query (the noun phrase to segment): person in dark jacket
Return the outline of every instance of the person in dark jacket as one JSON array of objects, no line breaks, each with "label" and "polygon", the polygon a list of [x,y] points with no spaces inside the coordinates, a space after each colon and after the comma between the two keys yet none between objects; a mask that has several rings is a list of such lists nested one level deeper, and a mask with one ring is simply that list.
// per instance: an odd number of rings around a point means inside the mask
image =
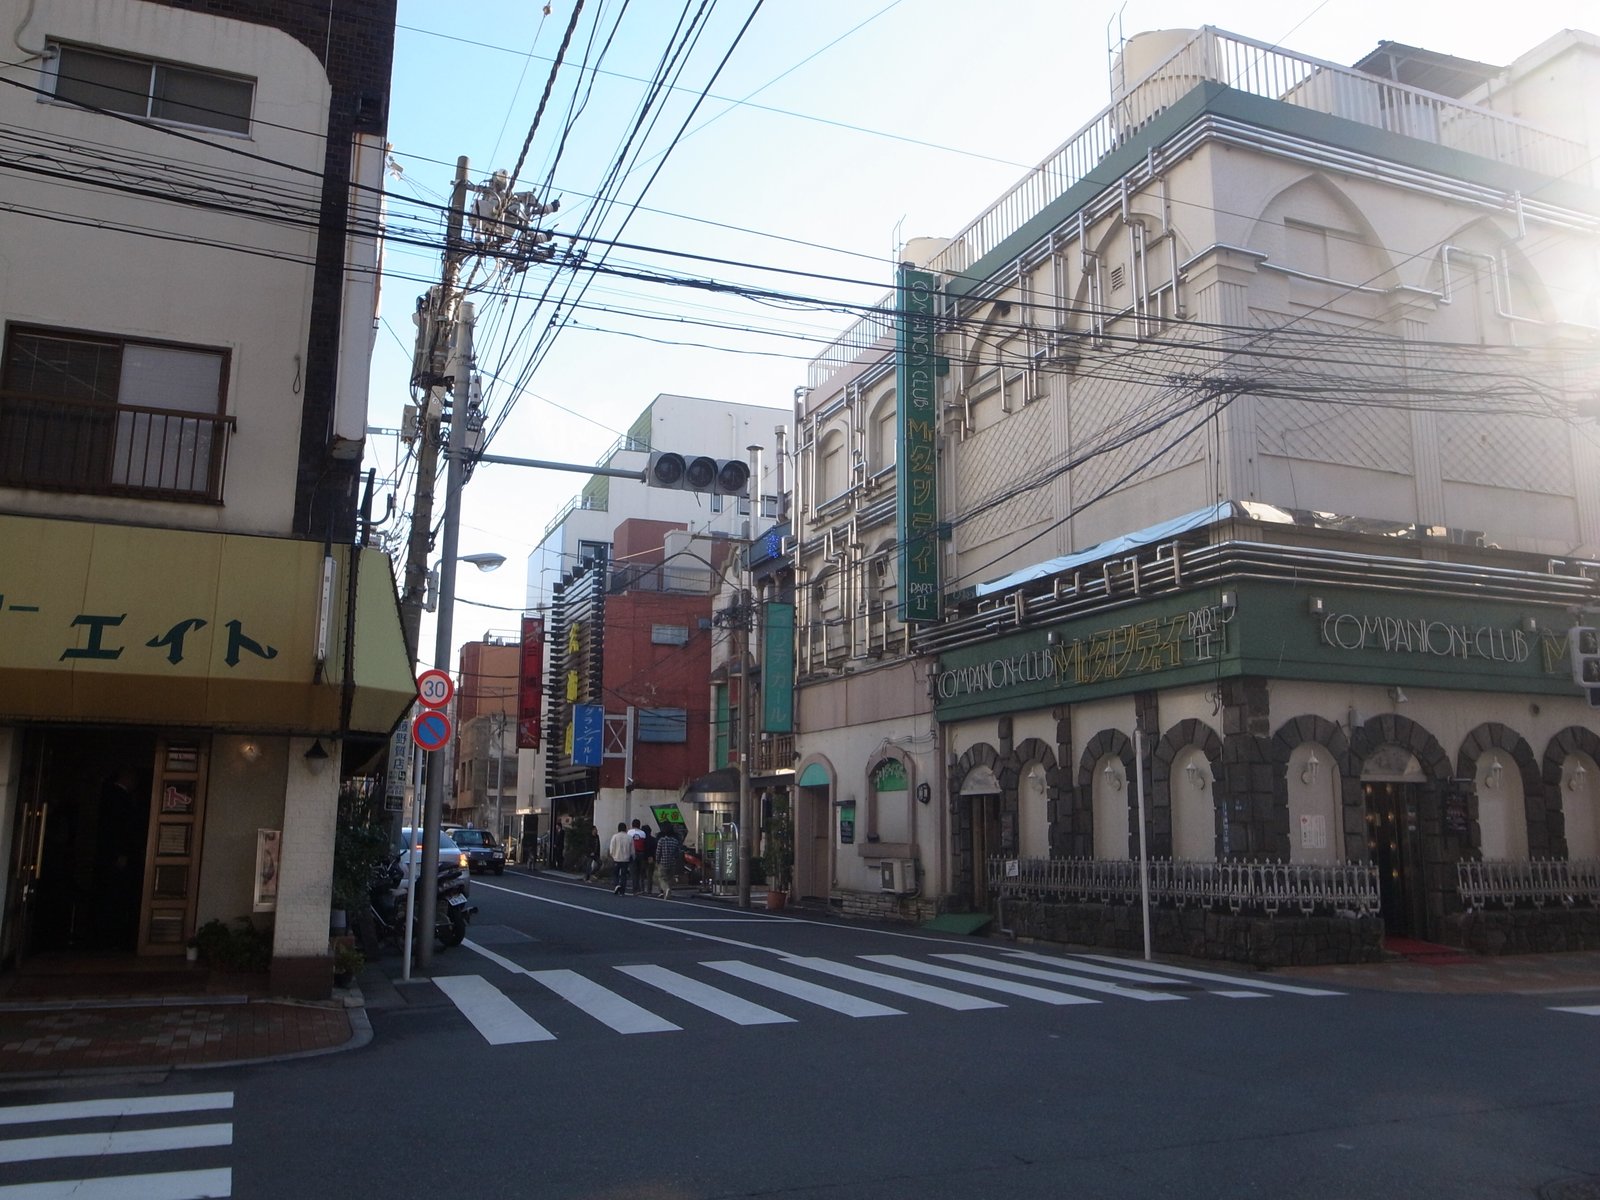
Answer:
[{"label": "person in dark jacket", "polygon": [[655,865],[658,890],[656,894],[662,898],[670,899],[673,882],[683,863],[683,841],[674,825],[664,825],[655,845]]}]

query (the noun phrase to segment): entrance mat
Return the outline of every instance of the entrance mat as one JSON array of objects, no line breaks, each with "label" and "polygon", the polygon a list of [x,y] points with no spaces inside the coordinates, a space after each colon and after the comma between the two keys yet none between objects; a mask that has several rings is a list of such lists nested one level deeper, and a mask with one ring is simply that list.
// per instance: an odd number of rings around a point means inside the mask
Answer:
[{"label": "entrance mat", "polygon": [[1427,942],[1407,937],[1384,935],[1383,946],[1385,951],[1402,957],[1408,961],[1428,965],[1448,965],[1474,962],[1474,957],[1463,952],[1460,948]]},{"label": "entrance mat", "polygon": [[992,914],[982,913],[952,913],[938,916],[922,924],[921,928],[935,931],[965,934],[973,934],[990,924],[993,919]]}]

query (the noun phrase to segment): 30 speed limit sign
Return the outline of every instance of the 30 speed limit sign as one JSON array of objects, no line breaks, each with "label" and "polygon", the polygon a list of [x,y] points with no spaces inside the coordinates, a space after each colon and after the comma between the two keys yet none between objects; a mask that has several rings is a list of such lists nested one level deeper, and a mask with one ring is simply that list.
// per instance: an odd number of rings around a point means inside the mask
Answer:
[{"label": "30 speed limit sign", "polygon": [[430,669],[419,674],[417,678],[418,697],[423,705],[430,708],[441,708],[447,706],[453,695],[454,688],[452,680],[446,671],[438,669]]}]

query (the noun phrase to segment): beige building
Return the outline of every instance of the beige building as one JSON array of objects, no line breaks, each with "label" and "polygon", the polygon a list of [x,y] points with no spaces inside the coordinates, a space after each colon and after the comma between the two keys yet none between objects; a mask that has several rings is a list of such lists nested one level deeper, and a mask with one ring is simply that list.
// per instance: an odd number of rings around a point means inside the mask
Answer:
[{"label": "beige building", "polygon": [[19,48],[1,71],[0,122],[35,148],[7,169],[0,287],[0,793],[1,965],[26,971],[99,961],[109,977],[131,956],[183,958],[186,941],[208,920],[250,924],[270,941],[273,990],[311,996],[328,994],[330,882],[337,803],[380,758],[413,692],[388,561],[358,543],[358,488],[377,277],[376,195],[380,192],[394,12],[296,9],[222,0],[204,9],[149,0],[6,0],[0,18]]},{"label": "beige building", "polygon": [[[1035,900],[1017,919],[1053,936],[1124,944],[1133,858],[1157,859],[1158,939],[1173,948],[1270,960],[1376,954],[1379,934],[1502,948],[1589,944],[1594,938],[1597,722],[1568,670],[1567,632],[1597,608],[1600,502],[1593,418],[1600,330],[1597,39],[1561,32],[1502,68],[1390,43],[1350,68],[1208,28],[1139,35],[1122,48],[1113,103],[952,240],[911,243],[898,293],[815,362],[798,426],[802,794],[835,815],[828,844],[830,890],[873,893],[880,909],[991,908],[998,894]],[[916,886],[887,890],[892,872],[861,868],[904,856],[915,861]],[[1282,908],[1322,923],[1320,950],[1290,921],[1249,924]],[[1581,901],[1557,915],[1534,908],[1551,888]]]}]

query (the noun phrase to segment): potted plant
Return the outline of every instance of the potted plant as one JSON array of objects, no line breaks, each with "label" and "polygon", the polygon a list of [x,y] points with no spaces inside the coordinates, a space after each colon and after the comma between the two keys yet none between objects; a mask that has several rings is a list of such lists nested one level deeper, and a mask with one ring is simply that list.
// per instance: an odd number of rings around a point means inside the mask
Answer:
[{"label": "potted plant", "polygon": [[349,987],[365,963],[364,955],[347,939],[340,939],[334,945],[334,970],[333,979],[335,986],[343,988]]},{"label": "potted plant", "polygon": [[767,826],[766,835],[761,858],[767,883],[767,908],[779,909],[785,906],[790,887],[793,862],[793,841],[791,815],[788,808],[775,806]]}]

